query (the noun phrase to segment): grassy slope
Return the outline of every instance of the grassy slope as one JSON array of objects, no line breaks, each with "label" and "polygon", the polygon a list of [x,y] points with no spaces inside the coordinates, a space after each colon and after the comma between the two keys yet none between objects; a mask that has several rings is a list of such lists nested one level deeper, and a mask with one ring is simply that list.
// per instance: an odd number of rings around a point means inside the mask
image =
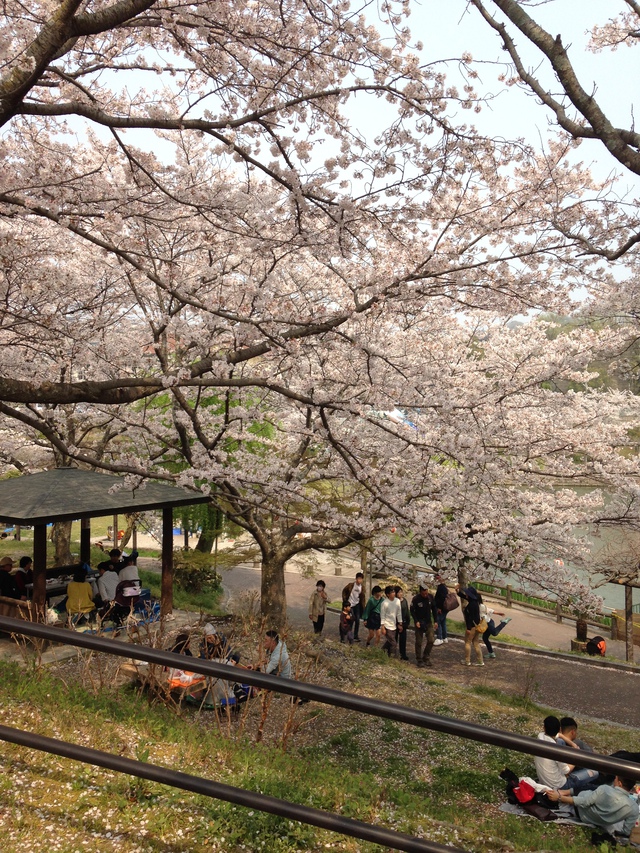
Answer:
[{"label": "grassy slope", "polygon": [[[394,828],[471,851],[585,851],[591,849],[583,829],[545,824],[506,815],[497,809],[504,788],[497,774],[507,764],[520,773],[532,773],[532,759],[506,751],[316,704],[294,711],[284,697],[271,697],[267,708],[255,699],[244,718],[229,725],[209,713],[198,714],[188,709],[180,715],[120,682],[119,664],[110,659],[90,657],[56,666],[55,671],[23,671],[6,664],[0,665],[0,699],[5,724],[133,757]],[[96,850],[123,853],[190,853],[243,850],[282,853],[317,850],[378,851],[377,847],[285,820],[0,742],[0,835],[3,853]],[[328,685],[510,730],[535,734],[546,711],[516,697],[506,697],[482,687],[470,691],[409,666],[389,663],[380,653],[326,643],[319,657],[308,637],[290,638],[290,646],[299,652],[299,677]],[[637,745],[637,733],[609,725],[583,723],[580,733],[601,752]],[[254,629],[237,629],[236,642],[248,658]],[[256,743],[257,731],[262,730],[262,743]]]}]

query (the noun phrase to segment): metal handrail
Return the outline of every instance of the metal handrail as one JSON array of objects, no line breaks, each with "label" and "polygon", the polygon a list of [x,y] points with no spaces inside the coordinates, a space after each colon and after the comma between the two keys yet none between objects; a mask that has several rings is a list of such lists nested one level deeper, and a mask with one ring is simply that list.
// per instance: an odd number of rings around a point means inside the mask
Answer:
[{"label": "metal handrail", "polygon": [[443,845],[311,807],[231,786],[145,762],[140,761],[8,727],[0,726],[0,739],[9,742],[156,782],[305,823],[408,853],[465,853],[461,849]]},{"label": "metal handrail", "polygon": [[[0,617],[0,630],[18,634],[23,634],[101,652],[170,667],[183,668],[187,660],[189,670],[228,681],[246,683],[253,686],[356,711],[362,713],[513,750],[522,753],[565,761],[567,757],[566,748],[552,745],[534,738],[435,714],[424,711],[305,682],[269,675],[255,671],[197,658],[190,658],[171,652],[114,640],[8,617]],[[640,778],[640,764],[584,751],[580,757],[581,766]]]}]

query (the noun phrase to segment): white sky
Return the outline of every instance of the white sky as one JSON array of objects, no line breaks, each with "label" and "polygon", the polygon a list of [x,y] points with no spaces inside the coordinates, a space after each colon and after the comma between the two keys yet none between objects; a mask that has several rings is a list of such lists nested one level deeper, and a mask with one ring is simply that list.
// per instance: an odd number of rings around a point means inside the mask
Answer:
[{"label": "white sky", "polygon": [[[409,26],[415,39],[424,43],[423,57],[425,61],[454,58],[468,51],[478,63],[477,70],[481,78],[478,88],[497,96],[480,114],[462,113],[483,131],[508,138],[523,136],[531,142],[547,135],[551,112],[519,87],[506,88],[497,79],[509,57],[501,47],[499,36],[484,21],[475,8],[468,6],[466,0],[412,0]],[[528,7],[530,15],[553,36],[560,34],[587,92],[593,84],[596,98],[615,123],[628,127],[633,126],[633,102],[640,100],[638,84],[640,65],[638,52],[628,47],[597,54],[587,52],[588,28],[596,23],[602,25],[626,6],[623,0],[548,0]],[[554,79],[544,68],[541,54],[519,33],[511,26],[510,31],[529,69],[543,68],[543,77],[553,87]],[[614,164],[598,142],[586,142],[580,147],[580,158],[590,163],[595,160],[603,177]],[[449,63],[449,74],[453,81],[457,75],[456,62]],[[503,20],[500,12],[494,6],[496,19]]]}]

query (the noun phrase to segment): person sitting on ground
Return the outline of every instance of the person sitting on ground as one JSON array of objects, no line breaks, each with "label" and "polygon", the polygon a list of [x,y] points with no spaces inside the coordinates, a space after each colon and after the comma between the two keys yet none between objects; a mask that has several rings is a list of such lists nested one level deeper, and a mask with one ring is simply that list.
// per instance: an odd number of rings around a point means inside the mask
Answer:
[{"label": "person sitting on ground", "polygon": [[109,558],[108,562],[110,562],[112,566],[113,570],[118,571],[122,568],[122,554],[121,550],[117,548],[114,548],[109,551]]},{"label": "person sitting on ground", "polygon": [[27,597],[27,584],[33,584],[33,562],[31,556],[24,556],[20,558],[19,565],[13,577],[16,584],[22,596]]},{"label": "person sitting on ground", "polygon": [[[592,789],[602,783],[599,772],[595,770],[579,766],[576,753],[572,753],[572,758],[575,762],[574,770],[567,776],[567,783],[566,787],[572,789],[574,793],[584,790]],[[557,744],[588,753],[594,750],[583,741],[577,738],[577,722],[572,717],[562,717],[560,721],[560,731],[556,739]]]},{"label": "person sitting on ground", "polygon": [[185,630],[180,632],[176,637],[174,642],[170,650],[173,653],[194,657],[190,649],[190,644],[191,636],[189,631]]},{"label": "person sitting on ground", "polygon": [[285,642],[281,640],[278,634],[275,630],[266,631],[264,644],[267,657],[265,664],[264,673],[274,675],[289,679],[292,677],[292,670],[290,657]]},{"label": "person sitting on ground", "polygon": [[[555,790],[562,789],[571,794],[567,781],[567,776],[574,770],[574,765],[552,759],[535,756],[534,760],[538,781],[543,785]],[[560,730],[560,722],[556,716],[548,716],[543,721],[544,731],[538,734],[538,739],[557,746],[556,739]]]},{"label": "person sitting on ground", "polygon": [[622,829],[615,835],[622,841],[628,842],[640,813],[638,801],[630,794],[636,783],[635,779],[617,775],[611,785],[605,784],[592,791],[586,790],[574,795],[558,790],[547,792],[546,796],[552,801],[572,805],[579,820],[603,829],[612,835],[617,824],[622,823]]},{"label": "person sitting on ground", "polygon": [[217,630],[213,624],[209,623],[204,625],[203,634],[203,638],[200,645],[199,657],[208,660],[226,660],[231,653],[230,645],[225,635]]},{"label": "person sitting on ground", "polygon": [[68,583],[67,587],[67,591],[66,609],[68,614],[73,620],[78,617],[83,617],[92,616],[95,612],[95,604],[93,598],[93,592],[90,584],[87,579],[86,569],[82,566],[74,570],[73,580]]},{"label": "person sitting on ground", "polygon": [[5,556],[0,559],[0,595],[15,599],[26,600],[26,593],[21,592],[14,578],[11,574],[13,567],[13,561],[11,557]]}]

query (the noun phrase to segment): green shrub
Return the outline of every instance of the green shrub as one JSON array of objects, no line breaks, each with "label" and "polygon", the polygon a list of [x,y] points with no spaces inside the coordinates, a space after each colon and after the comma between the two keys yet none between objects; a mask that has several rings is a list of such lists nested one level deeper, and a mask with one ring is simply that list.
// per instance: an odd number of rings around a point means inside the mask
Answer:
[{"label": "green shrub", "polygon": [[197,593],[207,590],[218,590],[221,585],[221,577],[212,565],[213,559],[212,555],[195,551],[176,551],[174,555],[174,581],[175,585],[186,592]]}]

